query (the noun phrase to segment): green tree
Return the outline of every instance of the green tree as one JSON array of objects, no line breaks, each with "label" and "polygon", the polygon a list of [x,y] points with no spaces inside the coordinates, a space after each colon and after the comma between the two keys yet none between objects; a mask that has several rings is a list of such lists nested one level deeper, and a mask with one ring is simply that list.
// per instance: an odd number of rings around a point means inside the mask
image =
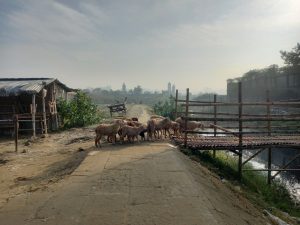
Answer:
[{"label": "green tree", "polygon": [[141,95],[143,90],[142,91],[142,87],[139,85],[135,87],[134,86],[133,93],[135,95]]},{"label": "green tree", "polygon": [[85,93],[81,91],[78,91],[75,96],[71,101],[66,101],[63,99],[59,99],[58,104],[58,111],[63,121],[63,127],[65,128],[76,127],[81,127],[95,123],[99,121],[100,117],[100,116],[97,110],[97,106],[96,105],[92,103],[91,98]]},{"label": "green tree", "polygon": [[287,65],[292,66],[299,66],[300,64],[300,43],[296,43],[298,44],[289,52],[285,51],[280,51],[281,55],[281,57]]},{"label": "green tree", "polygon": [[169,98],[171,99],[164,101],[166,102],[159,101],[159,102],[155,104],[153,108],[155,113],[158,115],[165,116],[163,117],[168,117],[173,120],[176,118],[174,118],[175,106],[175,99],[172,97]]}]

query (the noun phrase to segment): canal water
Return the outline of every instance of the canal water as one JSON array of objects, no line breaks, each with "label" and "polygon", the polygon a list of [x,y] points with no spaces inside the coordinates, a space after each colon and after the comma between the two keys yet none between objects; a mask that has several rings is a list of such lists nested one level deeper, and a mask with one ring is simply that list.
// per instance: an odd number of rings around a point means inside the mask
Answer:
[{"label": "canal water", "polygon": [[[282,172],[278,175],[277,175],[275,179],[279,181],[285,185],[293,199],[297,202],[300,203],[300,184],[299,179],[298,179],[293,175],[288,172]],[[267,161],[266,161],[258,156],[253,159],[248,162],[251,165],[256,169],[267,169]],[[248,151],[246,150],[243,152],[244,158],[243,160],[245,160],[253,154],[253,151]],[[278,168],[280,167],[273,164],[272,168],[280,169]],[[272,171],[272,175],[273,175],[277,172],[276,171]],[[262,172],[266,174],[268,173],[266,172]],[[281,150],[277,150],[275,151],[279,151]],[[280,149],[283,150],[285,149]]]}]

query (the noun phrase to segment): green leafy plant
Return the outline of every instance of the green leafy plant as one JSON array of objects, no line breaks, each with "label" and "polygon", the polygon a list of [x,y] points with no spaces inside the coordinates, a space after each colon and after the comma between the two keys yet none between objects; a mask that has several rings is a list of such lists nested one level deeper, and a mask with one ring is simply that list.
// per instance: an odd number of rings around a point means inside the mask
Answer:
[{"label": "green leafy plant", "polygon": [[154,113],[156,113],[158,115],[165,116],[163,117],[168,117],[173,120],[176,118],[174,118],[175,106],[175,99],[172,97],[170,97],[170,99],[165,101],[165,102],[160,101],[154,105],[153,110],[154,108]]},{"label": "green leafy plant", "polygon": [[80,127],[96,123],[100,120],[100,114],[97,109],[96,105],[92,103],[91,98],[81,91],[78,91],[75,96],[71,101],[66,101],[63,99],[59,99],[58,104],[58,111],[62,119],[63,123],[63,128]]}]

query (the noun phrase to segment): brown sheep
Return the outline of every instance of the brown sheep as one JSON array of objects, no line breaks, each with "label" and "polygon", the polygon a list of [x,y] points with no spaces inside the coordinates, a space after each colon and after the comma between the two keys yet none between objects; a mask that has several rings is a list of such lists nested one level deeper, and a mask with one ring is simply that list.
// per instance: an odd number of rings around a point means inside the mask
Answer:
[{"label": "brown sheep", "polygon": [[[194,129],[199,128],[203,130],[204,128],[204,124],[200,122],[194,121],[187,121],[187,130],[196,130]],[[174,121],[180,124],[180,127],[179,132],[181,133],[185,128],[185,120],[181,117],[179,117]]]},{"label": "brown sheep", "polygon": [[[164,128],[164,127],[168,126],[169,123],[170,125],[170,119],[168,118],[162,118],[164,119],[158,118],[153,118],[155,119],[150,119],[147,124],[148,126],[148,137],[150,137],[152,141],[154,135],[154,138],[160,138],[160,133]],[[157,132],[158,136],[157,137],[155,132]]]},{"label": "brown sheep", "polygon": [[104,136],[112,137],[112,139],[113,145],[116,141],[116,135],[121,127],[122,126],[122,122],[121,120],[117,120],[113,122],[115,123],[109,124],[100,124],[97,128],[96,126],[95,133],[96,133],[95,144],[96,147],[101,147],[101,145],[100,141],[103,135]]},{"label": "brown sheep", "polygon": [[139,143],[138,136],[144,129],[144,126],[142,125],[138,127],[128,126],[129,125],[125,125],[122,127],[122,131],[121,138],[123,141],[124,143],[124,137],[127,136],[129,142],[130,141],[131,143],[131,139],[133,143],[135,138],[136,138]]}]

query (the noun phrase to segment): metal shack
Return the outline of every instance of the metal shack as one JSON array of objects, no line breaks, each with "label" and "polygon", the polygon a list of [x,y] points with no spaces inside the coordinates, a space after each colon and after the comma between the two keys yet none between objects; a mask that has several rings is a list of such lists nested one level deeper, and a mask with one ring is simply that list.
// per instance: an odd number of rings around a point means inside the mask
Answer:
[{"label": "metal shack", "polygon": [[57,99],[62,98],[66,100],[70,99],[74,94],[75,90],[68,87],[56,79],[52,78],[2,78],[0,81],[0,135],[7,134],[11,134],[15,132],[15,130],[26,131],[32,132],[34,138],[37,130],[40,133],[47,133],[47,129],[57,130],[59,126],[59,120],[56,105]]}]

